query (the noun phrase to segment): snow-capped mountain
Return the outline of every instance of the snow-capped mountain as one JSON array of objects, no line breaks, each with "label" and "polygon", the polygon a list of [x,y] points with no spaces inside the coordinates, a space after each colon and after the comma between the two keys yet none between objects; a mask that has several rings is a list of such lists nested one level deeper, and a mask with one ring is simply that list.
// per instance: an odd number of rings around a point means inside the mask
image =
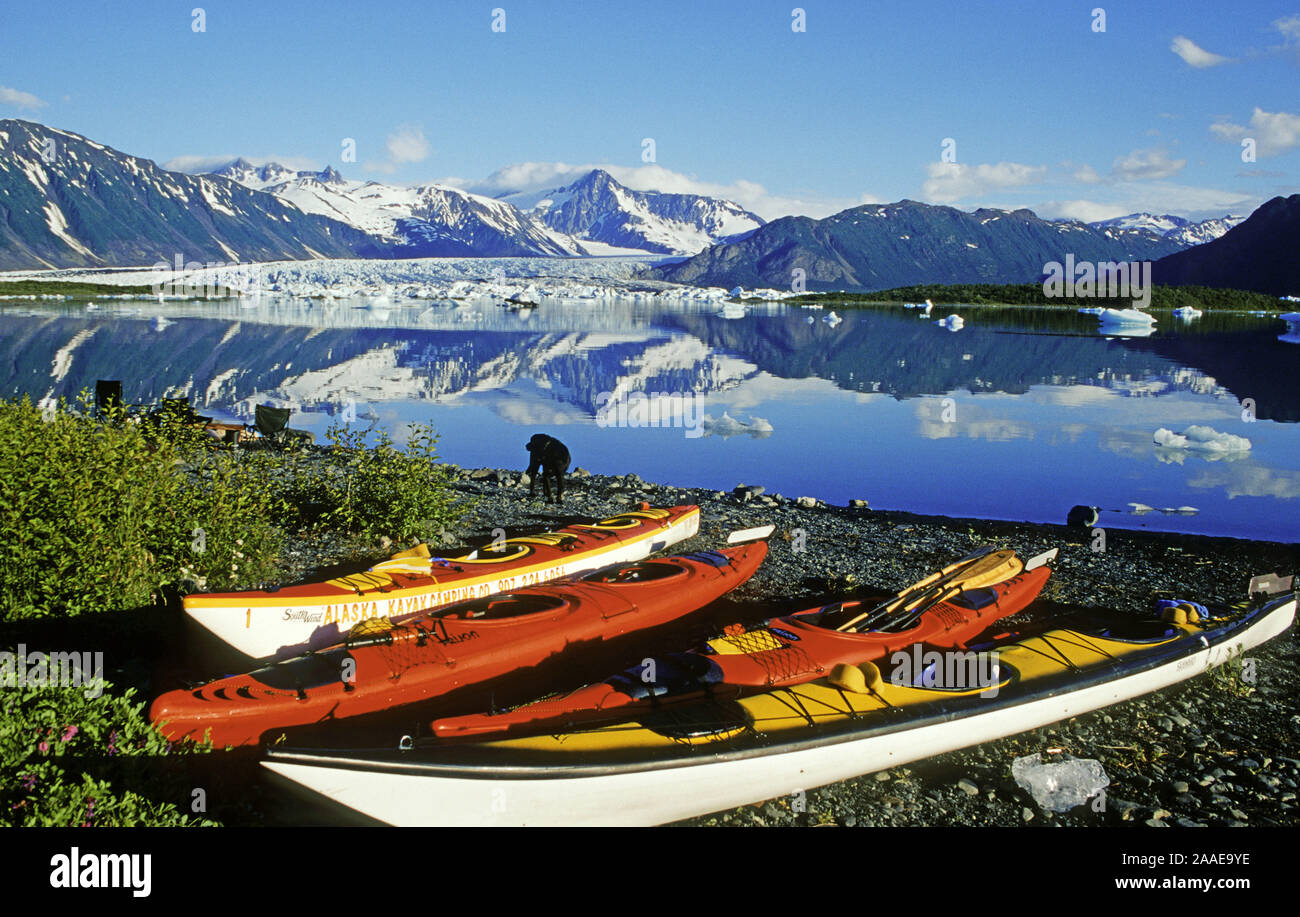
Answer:
[{"label": "snow-capped mountain", "polygon": [[127,155],[73,133],[22,120],[0,120],[0,269],[149,265],[181,258],[190,261],[258,261],[379,255],[370,237],[352,226],[300,210],[274,196],[260,193],[222,177],[169,172],[149,160]]},{"label": "snow-capped mountain", "polygon": [[470,256],[494,257],[539,255],[562,256],[587,254],[579,243],[526,216],[509,203],[436,184],[407,188],[376,182],[347,181],[331,167],[321,171],[294,171],[274,162],[258,167],[240,158],[212,173],[274,195],[304,211],[343,221],[383,241],[390,249],[390,257]]},{"label": "snow-capped mountain", "polygon": [[799,271],[808,290],[875,291],[919,283],[1026,283],[1041,278],[1045,265],[1071,254],[1079,261],[1153,260],[1186,247],[1143,230],[1116,228],[1097,229],[1080,222],[1043,220],[1027,209],[1012,211],[984,208],[971,212],[905,200],[898,203],[855,207],[817,221],[807,217],[785,217],[767,224],[738,242],[718,244],[687,260],[650,269],[646,276],[669,282],[725,287],[790,289]]},{"label": "snow-capped mountain", "polygon": [[596,169],[569,185],[543,192],[524,192],[502,195],[498,199],[510,202],[554,230],[587,242],[664,254],[694,254],[714,244],[739,237],[762,226],[765,220],[731,202],[692,194],[639,191],[625,187],[604,170]]},{"label": "snow-capped mountain", "polygon": [[1092,228],[1102,230],[1141,231],[1150,233],[1160,238],[1180,243],[1186,246],[1198,245],[1218,238],[1243,221],[1247,217],[1227,215],[1222,218],[1213,218],[1197,222],[1169,214],[1159,215],[1141,212],[1107,220],[1088,223]]}]

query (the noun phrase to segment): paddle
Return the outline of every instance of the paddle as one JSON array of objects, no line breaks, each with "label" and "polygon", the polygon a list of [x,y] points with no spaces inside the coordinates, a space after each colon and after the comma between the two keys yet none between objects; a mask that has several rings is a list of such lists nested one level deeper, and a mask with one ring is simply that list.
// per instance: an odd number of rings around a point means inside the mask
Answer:
[{"label": "paddle", "polygon": [[861,620],[872,617],[892,606],[959,572],[963,568],[992,553],[994,549],[990,546],[979,549],[948,565],[899,592],[845,624],[837,628],[838,631],[845,631]]},{"label": "paddle", "polygon": [[[891,620],[881,623],[901,629],[911,626],[920,615],[935,605],[952,598],[966,590],[991,586],[1016,576],[1024,570],[1024,563],[1010,551],[1004,551],[1001,555],[1011,555],[998,563],[988,563],[983,571],[976,572],[972,568],[961,574],[959,579],[946,584],[938,584],[907,607],[898,610]],[[986,560],[992,561],[1000,555],[994,554]]]},{"label": "paddle", "polygon": [[771,524],[743,530],[735,530],[730,533],[727,539],[727,544],[735,544],[748,541],[764,539],[770,536],[774,530],[775,526]]},{"label": "paddle", "polygon": [[864,627],[876,625],[882,618],[889,618],[916,610],[918,601],[928,607],[952,587],[958,592],[1003,581],[1020,572],[1023,566],[1012,550],[992,552],[985,550],[973,560],[964,559],[925,579],[875,608],[861,614],[837,628],[841,632],[856,629],[855,625],[865,621]]}]

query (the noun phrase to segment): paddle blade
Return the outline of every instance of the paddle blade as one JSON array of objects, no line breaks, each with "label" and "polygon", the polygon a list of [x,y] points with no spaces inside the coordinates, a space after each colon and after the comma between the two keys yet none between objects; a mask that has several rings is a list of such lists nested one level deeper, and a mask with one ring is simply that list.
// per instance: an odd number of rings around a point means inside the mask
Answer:
[{"label": "paddle blade", "polygon": [[1059,552],[1059,548],[1054,548],[1035,556],[1024,563],[1024,571],[1029,571],[1055,560]]},{"label": "paddle blade", "polygon": [[766,525],[743,530],[737,530],[733,531],[728,535],[727,544],[735,544],[768,538],[773,532],[775,527],[774,525]]}]

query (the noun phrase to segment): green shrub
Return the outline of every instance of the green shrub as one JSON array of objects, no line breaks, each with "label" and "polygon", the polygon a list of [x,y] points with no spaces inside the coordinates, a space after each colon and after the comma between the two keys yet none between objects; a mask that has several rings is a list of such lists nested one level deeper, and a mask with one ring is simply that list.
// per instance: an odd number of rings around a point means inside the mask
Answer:
[{"label": "green shrub", "polygon": [[64,402],[46,420],[26,396],[21,401],[0,401],[0,611],[8,619],[57,613],[72,615],[107,608],[135,607],[149,603],[169,578],[157,555],[172,541],[182,486],[176,451],[165,442],[150,443],[138,424],[102,424],[72,412]]},{"label": "green shrub", "polygon": [[[0,825],[58,826],[211,825],[215,822],[191,817],[172,804],[152,797],[187,799],[190,787],[164,765],[170,756],[210,752],[211,746],[188,743],[171,745],[150,726],[143,703],[135,701],[131,689],[119,696],[106,691],[92,698],[84,688],[0,686]],[[148,796],[120,785],[126,782],[149,787]]]},{"label": "green shrub", "polygon": [[137,608],[154,602],[167,587],[219,589],[266,578],[273,573],[283,536],[274,522],[284,515],[283,501],[276,495],[271,456],[241,455],[214,448],[210,437],[193,438],[192,432],[111,418],[106,423],[62,403],[46,418],[27,398],[0,402],[0,620]]},{"label": "green shrub", "polygon": [[189,479],[182,491],[180,542],[185,546],[175,562],[177,580],[186,589],[218,590],[243,588],[274,577],[285,536],[277,523],[289,514],[287,502],[275,483],[279,460],[275,455],[262,452],[237,453],[209,448],[199,453],[189,471]]},{"label": "green shrub", "polygon": [[326,434],[331,443],[329,463],[299,479],[298,500],[319,505],[321,522],[347,532],[371,537],[387,536],[400,541],[431,536],[458,516],[449,488],[445,466],[438,463],[436,449],[437,437],[429,424],[409,424],[410,435],[404,449],[397,448],[385,432],[378,433],[375,446],[365,447],[366,432],[333,425]]}]

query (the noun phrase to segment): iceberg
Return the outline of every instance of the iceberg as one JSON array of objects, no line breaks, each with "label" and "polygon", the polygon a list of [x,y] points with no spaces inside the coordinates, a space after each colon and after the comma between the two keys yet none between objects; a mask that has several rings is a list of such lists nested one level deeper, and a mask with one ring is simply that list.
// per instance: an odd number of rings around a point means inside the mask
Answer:
[{"label": "iceberg", "polygon": [[1251,443],[1247,438],[1217,431],[1210,427],[1201,425],[1191,425],[1181,435],[1163,427],[1154,434],[1155,445],[1171,449],[1182,449],[1212,453],[1239,453],[1251,450]]}]

